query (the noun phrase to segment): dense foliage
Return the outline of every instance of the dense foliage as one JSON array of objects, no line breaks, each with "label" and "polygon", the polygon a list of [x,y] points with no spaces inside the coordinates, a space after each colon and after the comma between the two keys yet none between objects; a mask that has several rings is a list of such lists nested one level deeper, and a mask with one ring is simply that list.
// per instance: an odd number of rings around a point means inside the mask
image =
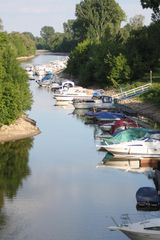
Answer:
[{"label": "dense foliage", "polygon": [[9,34],[8,34],[11,47],[12,47],[12,51],[14,51],[14,52],[17,57],[26,56],[34,55],[36,50],[35,42],[33,36],[28,33],[23,33],[13,32]]},{"label": "dense foliage", "polygon": [[[147,27],[143,25],[144,17],[140,15],[137,15],[131,19],[124,27],[120,27],[120,23],[124,18],[123,12],[119,6],[113,9],[118,12],[113,14],[114,20],[108,16],[110,16],[110,11],[115,1],[83,0],[76,8],[77,18],[74,23],[77,24],[76,34],[78,32],[78,28],[81,36],[81,40],[77,47],[72,50],[66,72],[74,76],[79,79],[79,83],[85,86],[92,85],[99,85],[103,87],[114,86],[118,87],[122,84],[129,83],[133,83],[138,80],[142,80],[146,72],[154,71],[159,64],[160,54],[160,21],[154,21]],[[103,25],[104,28],[101,32],[98,26],[101,22],[105,18],[105,25]],[[159,8],[159,2],[155,9],[152,4],[152,8],[157,12]],[[103,11],[99,11],[99,9],[103,9]],[[146,6],[151,7],[151,4]],[[110,24],[110,18],[112,22]]]},{"label": "dense foliage", "polygon": [[75,20],[69,20],[63,24],[64,29],[64,33],[59,33],[55,32],[54,28],[49,26],[44,26],[41,30],[41,37],[36,39],[36,43],[37,47],[47,49],[53,51],[66,52],[70,52],[68,65],[66,72],[77,79],[82,86],[91,86],[96,85],[104,87],[113,86],[119,87],[119,85],[129,83],[134,84],[135,81],[144,79],[145,74],[155,70],[159,64],[160,54],[160,20],[159,16],[160,12],[160,0],[140,0],[141,4],[143,8],[151,8],[153,11],[152,18],[153,22],[148,26],[144,26],[144,17],[141,15],[136,15],[123,27],[121,27],[121,22],[125,20],[125,14],[119,5],[115,0],[83,0],[78,4],[76,5],[75,14]]},{"label": "dense foliage", "polygon": [[113,0],[85,0],[80,2],[80,3],[76,5],[76,16],[75,27],[79,33],[79,35],[82,39],[86,39],[87,38],[99,40],[103,38],[104,34],[109,31],[117,31],[120,27],[121,22],[125,19],[125,15],[123,11],[117,3]]},{"label": "dense foliage", "polygon": [[1,111],[0,118],[0,125],[5,124],[9,124],[19,117],[22,113],[30,108],[32,101],[32,97],[30,92],[26,74],[25,72],[20,66],[16,59],[17,53],[14,48],[9,34],[1,32],[0,35],[0,113]]},{"label": "dense foliage", "polygon": [[35,40],[36,45],[37,49],[44,49],[56,52],[70,52],[76,45],[78,41],[78,40],[75,35],[73,28],[73,26],[74,20],[67,20],[69,21],[63,24],[64,29],[64,33],[55,32],[54,28],[50,26],[46,26],[42,27],[40,33],[40,37],[36,37]]}]

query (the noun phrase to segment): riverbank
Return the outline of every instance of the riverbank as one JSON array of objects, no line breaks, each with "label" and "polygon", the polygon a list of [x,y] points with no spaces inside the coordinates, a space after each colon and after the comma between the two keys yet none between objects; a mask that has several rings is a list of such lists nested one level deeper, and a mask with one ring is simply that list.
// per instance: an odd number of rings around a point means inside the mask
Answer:
[{"label": "riverbank", "polygon": [[[118,110],[121,110],[129,113],[133,113],[143,117],[147,118],[153,122],[157,123],[159,126],[160,122],[160,109],[157,105],[153,103],[143,102],[141,101],[137,98],[132,98],[125,100],[121,101],[119,105]],[[117,91],[114,89],[110,90],[105,90],[105,94],[109,96],[113,96],[117,94]],[[73,80],[68,75],[63,72],[61,72],[60,77],[68,78],[71,80]]]},{"label": "riverbank", "polygon": [[23,61],[31,59],[35,57],[35,55],[32,55],[28,56],[24,56],[15,58],[19,61]]},{"label": "riverbank", "polygon": [[11,141],[13,141],[26,138],[32,137],[37,135],[40,133],[40,129],[36,126],[36,122],[35,121],[31,119],[26,116],[23,116],[18,119],[12,124],[8,126],[9,125],[3,125],[0,129],[0,143]]},{"label": "riverbank", "polygon": [[[142,102],[140,99],[136,98],[131,98],[129,99],[128,99],[121,101],[118,108],[123,111],[130,113],[136,114],[142,117],[148,118],[151,122],[156,122],[154,123],[160,124],[160,109],[156,104],[147,102]],[[117,93],[113,90],[109,90],[111,91],[106,91],[106,95],[112,96],[116,94]]]},{"label": "riverbank", "polygon": [[132,112],[144,117],[145,117],[158,124],[160,124],[160,110],[158,106],[152,103],[142,102],[136,99],[132,99],[127,101],[127,100],[122,102],[122,104],[125,106],[123,107],[132,111]]}]

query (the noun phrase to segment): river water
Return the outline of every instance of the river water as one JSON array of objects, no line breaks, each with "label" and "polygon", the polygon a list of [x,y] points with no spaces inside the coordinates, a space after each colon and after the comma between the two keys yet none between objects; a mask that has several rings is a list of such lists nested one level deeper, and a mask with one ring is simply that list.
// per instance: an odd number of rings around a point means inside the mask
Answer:
[{"label": "river water", "polygon": [[[139,187],[148,186],[154,186],[152,179],[149,178],[150,171],[141,173],[111,168],[100,164],[106,153],[96,151],[96,143],[94,138],[95,128],[93,125],[86,125],[81,117],[73,114],[73,108],[64,108],[54,106],[53,93],[43,88],[39,88],[35,81],[31,81],[30,86],[33,96],[34,102],[31,109],[28,113],[30,117],[37,121],[37,126],[41,129],[41,134],[33,138],[7,143],[0,145],[1,150],[0,163],[0,240],[7,240],[103,240],[108,239],[113,240],[117,239],[122,240],[128,239],[121,233],[108,231],[107,226],[112,225],[111,216],[118,218],[124,213],[137,214],[135,194]],[[52,55],[41,55],[28,62],[34,64],[42,64],[61,57]]]}]

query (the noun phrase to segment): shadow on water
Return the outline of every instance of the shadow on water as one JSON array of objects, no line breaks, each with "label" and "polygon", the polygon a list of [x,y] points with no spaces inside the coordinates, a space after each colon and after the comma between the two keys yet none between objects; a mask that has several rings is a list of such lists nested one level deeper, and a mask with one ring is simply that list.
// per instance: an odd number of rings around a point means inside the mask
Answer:
[{"label": "shadow on water", "polygon": [[5,222],[6,218],[5,216],[1,210],[4,206],[5,202],[5,198],[11,200],[16,196],[18,189],[23,186],[22,185],[23,180],[27,178],[31,173],[30,169],[28,165],[29,157],[29,151],[32,147],[33,143],[33,139],[29,138],[13,142],[9,142],[2,144],[0,144],[0,226],[4,225],[6,221]]}]

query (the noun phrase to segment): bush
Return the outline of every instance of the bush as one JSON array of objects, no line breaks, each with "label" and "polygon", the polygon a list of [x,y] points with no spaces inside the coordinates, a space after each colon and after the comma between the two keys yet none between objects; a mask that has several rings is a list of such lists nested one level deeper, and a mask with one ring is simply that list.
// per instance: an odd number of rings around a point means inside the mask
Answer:
[{"label": "bush", "polygon": [[32,100],[32,96],[30,91],[28,82],[28,78],[25,72],[20,66],[16,58],[14,51],[12,51],[12,49],[8,35],[5,33],[0,33],[0,113],[1,111],[0,118],[0,125],[13,123],[12,122],[15,120],[27,110],[31,107]]}]

